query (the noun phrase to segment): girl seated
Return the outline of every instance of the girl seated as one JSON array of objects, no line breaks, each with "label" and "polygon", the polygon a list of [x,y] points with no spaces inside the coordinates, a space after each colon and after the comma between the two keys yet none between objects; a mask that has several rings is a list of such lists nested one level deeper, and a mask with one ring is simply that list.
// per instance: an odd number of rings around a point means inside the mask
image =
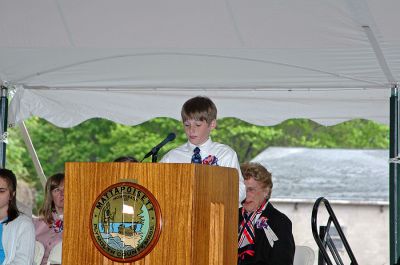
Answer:
[{"label": "girl seated", "polygon": [[7,169],[0,169],[0,238],[2,239],[0,242],[0,264],[5,265],[23,265],[32,264],[34,259],[35,241],[35,233],[33,224],[31,218],[18,211],[16,200],[16,193],[17,181],[16,177],[12,171]]},{"label": "girl seated", "polygon": [[45,250],[42,262],[42,265],[46,264],[51,250],[56,244],[62,241],[63,223],[64,194],[64,174],[59,173],[52,176],[47,180],[45,190],[45,197],[42,208],[39,211],[39,218],[35,218],[34,221],[36,233],[36,240],[40,242],[44,245]]}]

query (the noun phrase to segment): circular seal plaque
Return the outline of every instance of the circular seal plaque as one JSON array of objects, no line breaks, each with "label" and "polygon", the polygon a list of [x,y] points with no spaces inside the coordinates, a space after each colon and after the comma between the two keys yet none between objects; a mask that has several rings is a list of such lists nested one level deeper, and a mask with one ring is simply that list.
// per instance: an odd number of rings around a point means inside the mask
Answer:
[{"label": "circular seal plaque", "polygon": [[122,182],[109,187],[101,193],[93,204],[91,212],[91,225],[90,229],[93,242],[102,254],[112,260],[120,262],[132,262],[142,258],[148,254],[153,248],[157,242],[160,235],[162,223],[160,207],[154,196],[145,187],[129,182]]}]

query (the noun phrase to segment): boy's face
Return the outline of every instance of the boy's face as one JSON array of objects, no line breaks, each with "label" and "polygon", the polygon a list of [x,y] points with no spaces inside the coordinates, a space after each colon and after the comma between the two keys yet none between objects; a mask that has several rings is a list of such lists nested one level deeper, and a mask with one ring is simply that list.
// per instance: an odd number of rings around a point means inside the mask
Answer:
[{"label": "boy's face", "polygon": [[208,140],[211,130],[213,130],[216,126],[216,120],[213,120],[209,125],[205,120],[203,121],[191,119],[190,119],[183,122],[185,132],[187,137],[190,142],[191,143],[198,146],[202,144]]}]

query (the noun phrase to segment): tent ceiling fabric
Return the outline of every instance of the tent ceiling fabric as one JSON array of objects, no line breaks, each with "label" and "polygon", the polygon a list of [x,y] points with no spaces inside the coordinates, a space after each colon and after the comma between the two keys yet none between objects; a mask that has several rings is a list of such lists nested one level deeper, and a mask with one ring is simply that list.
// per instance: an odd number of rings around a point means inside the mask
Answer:
[{"label": "tent ceiling fabric", "polygon": [[2,1],[0,12],[0,81],[14,90],[8,119],[12,123],[19,122],[33,115],[41,117],[61,127],[71,127],[89,118],[101,117],[125,124],[133,125],[155,117],[171,117],[179,119],[180,107],[185,100],[194,95],[208,95],[215,101],[219,110],[219,117],[236,117],[255,124],[272,125],[289,118],[308,118],[323,124],[330,125],[356,118],[364,118],[387,124],[389,120],[389,99],[391,86],[400,79],[400,24],[398,16],[400,0],[339,0],[335,1],[319,0],[261,1],[215,0],[193,1],[181,0],[159,1],[116,0],[112,1],[36,0]]}]

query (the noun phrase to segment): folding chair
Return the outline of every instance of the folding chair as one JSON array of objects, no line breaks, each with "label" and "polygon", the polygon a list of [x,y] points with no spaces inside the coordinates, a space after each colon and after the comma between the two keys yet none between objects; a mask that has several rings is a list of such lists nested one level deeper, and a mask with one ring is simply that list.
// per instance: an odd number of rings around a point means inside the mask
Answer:
[{"label": "folding chair", "polygon": [[34,264],[36,265],[40,265],[42,261],[44,254],[44,247],[42,243],[38,241],[35,242],[35,247]]},{"label": "folding chair", "polygon": [[310,247],[306,246],[304,246],[296,245],[295,250],[294,262],[293,265],[313,265],[315,257],[315,253],[314,252]]},{"label": "folding chair", "polygon": [[60,242],[54,246],[50,252],[47,263],[47,265],[54,264],[61,264],[62,258],[62,242]]}]

